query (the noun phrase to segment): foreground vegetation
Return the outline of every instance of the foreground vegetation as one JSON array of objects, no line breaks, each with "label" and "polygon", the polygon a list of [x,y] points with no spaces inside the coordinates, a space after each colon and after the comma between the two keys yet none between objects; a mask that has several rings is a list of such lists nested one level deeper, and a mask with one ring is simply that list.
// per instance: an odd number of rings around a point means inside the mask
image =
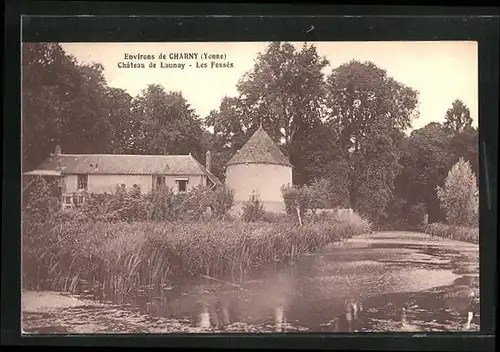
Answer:
[{"label": "foreground vegetation", "polygon": [[[160,288],[185,279],[189,276],[205,276],[232,281],[245,280],[249,272],[262,266],[293,263],[300,255],[318,250],[327,244],[370,231],[370,223],[355,213],[311,214],[303,217],[299,223],[293,215],[268,214],[256,200],[247,207],[253,216],[248,218],[239,219],[226,215],[226,211],[232,204],[232,193],[222,188],[214,192],[200,189],[196,189],[179,199],[168,192],[154,195],[152,201],[150,195],[142,195],[123,189],[106,199],[93,198],[87,205],[75,212],[66,213],[58,210],[57,201],[51,195],[50,185],[40,179],[35,182],[23,213],[23,287],[34,289],[45,289],[73,292],[83,290],[119,295],[128,294],[146,286]],[[205,210],[208,204],[212,209],[212,215],[207,217]],[[139,210],[149,207],[153,210],[141,215]],[[259,211],[252,210],[248,207],[257,207]]]},{"label": "foreground vegetation", "polygon": [[479,228],[475,227],[476,228],[461,226],[455,226],[444,224],[438,223],[434,223],[428,225],[424,227],[424,232],[430,235],[438,237],[450,239],[478,244],[479,242]]},{"label": "foreground vegetation", "polygon": [[430,224],[424,227],[424,231],[430,235],[478,244],[479,242],[479,201],[478,196],[477,181],[475,176],[471,169],[470,164],[463,159],[460,159],[449,171],[443,187],[437,187],[437,195],[440,201],[441,206],[446,216],[447,224],[437,223]]},{"label": "foreground vegetation", "polygon": [[204,275],[231,280],[243,280],[250,270],[265,264],[288,263],[305,253],[317,250],[328,243],[368,231],[370,225],[354,216],[351,221],[325,220],[307,223],[302,226],[285,219],[273,223],[265,222],[248,223],[239,221],[226,222],[215,220],[206,223],[198,222],[183,223],[179,222],[103,223],[78,222],[57,224],[49,228],[42,226],[23,233],[23,263],[24,285],[30,288],[74,291],[83,286],[87,289],[98,289],[116,294],[129,292],[140,287],[148,286],[161,287],[188,275]]}]

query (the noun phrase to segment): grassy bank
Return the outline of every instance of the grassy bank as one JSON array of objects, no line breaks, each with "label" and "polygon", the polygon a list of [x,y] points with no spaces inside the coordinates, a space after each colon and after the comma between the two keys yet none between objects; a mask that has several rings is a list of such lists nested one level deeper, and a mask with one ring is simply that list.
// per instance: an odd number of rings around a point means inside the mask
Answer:
[{"label": "grassy bank", "polygon": [[424,226],[424,232],[430,235],[438,237],[450,239],[478,244],[479,242],[479,228],[474,228],[459,226],[454,226],[438,223],[435,223]]},{"label": "grassy bank", "polygon": [[97,290],[113,294],[127,294],[142,287],[162,287],[189,275],[196,276],[202,275],[234,281],[242,280],[249,271],[262,265],[273,263],[288,263],[305,253],[317,250],[329,243],[367,232],[369,224],[354,214],[348,218],[315,219],[300,226],[295,222],[286,218],[250,223],[240,221],[180,222],[162,222],[114,223],[67,221],[44,225],[26,226],[23,235],[23,287],[62,291]]}]

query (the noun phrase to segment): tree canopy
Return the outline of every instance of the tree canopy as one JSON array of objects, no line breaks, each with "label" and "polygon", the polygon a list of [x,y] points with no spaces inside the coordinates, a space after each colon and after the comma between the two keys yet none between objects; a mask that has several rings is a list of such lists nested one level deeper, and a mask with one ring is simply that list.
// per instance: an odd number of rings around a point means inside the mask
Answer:
[{"label": "tree canopy", "polygon": [[472,127],[472,119],[470,115],[470,110],[461,100],[457,99],[452,103],[452,107],[448,109],[446,113],[444,126],[454,133],[459,133],[463,131]]},{"label": "tree canopy", "polygon": [[318,53],[314,44],[293,45],[288,43],[274,42],[256,58],[253,68],[239,79],[236,96],[224,96],[218,107],[205,116],[198,116],[182,92],[170,91],[157,84],[149,84],[135,97],[124,90],[112,87],[106,82],[103,65],[96,63],[81,63],[65,52],[60,45],[49,43],[24,43],[22,50],[22,146],[24,171],[34,168],[59,145],[65,153],[191,154],[203,163],[207,149],[212,152],[212,172],[224,180],[225,164],[243,145],[261,124],[266,131],[293,163],[294,184],[326,188],[321,205],[350,207],[377,221],[397,216],[406,217],[412,207],[425,207],[436,222],[443,218],[436,189],[443,186],[449,170],[460,158],[469,163],[473,174],[478,178],[478,130],[473,126],[469,108],[459,99],[453,101],[443,117],[444,123],[433,122],[406,135],[418,116],[419,92],[394,79],[388,72],[372,63],[353,60],[334,67]]},{"label": "tree canopy", "polygon": [[381,215],[392,196],[395,178],[399,171],[399,145],[403,137],[403,131],[410,127],[413,119],[418,118],[418,92],[388,76],[386,71],[369,62],[361,62],[354,60],[334,69],[326,80],[327,98],[326,104],[328,113],[324,122],[337,131],[338,138],[338,150],[349,170],[348,185],[351,208],[359,209],[367,215],[377,218]]},{"label": "tree canopy", "polygon": [[137,97],[132,97],[124,90],[110,87],[105,80],[102,65],[94,63],[88,64],[78,63],[74,57],[66,54],[59,44],[33,43],[24,43],[22,50],[22,95],[23,167],[25,171],[35,167],[52,152],[57,144],[66,153],[119,153],[142,154],[187,154],[191,152],[198,158],[202,158],[202,122],[179,92],[167,92],[160,85],[149,85]]}]

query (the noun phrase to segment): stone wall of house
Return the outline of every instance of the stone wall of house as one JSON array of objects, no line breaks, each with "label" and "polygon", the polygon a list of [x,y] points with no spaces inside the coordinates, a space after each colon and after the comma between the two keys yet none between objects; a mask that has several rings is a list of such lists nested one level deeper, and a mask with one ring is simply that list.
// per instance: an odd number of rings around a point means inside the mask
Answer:
[{"label": "stone wall of house", "polygon": [[92,193],[114,193],[116,189],[117,185],[124,184],[128,190],[136,184],[140,187],[141,191],[146,193],[151,190],[152,183],[152,179],[150,175],[89,175],[88,180],[88,191]]},{"label": "stone wall of house", "polygon": [[[154,180],[152,175],[113,175],[91,174],[88,177],[88,193],[114,193],[117,185],[124,184],[129,189],[135,184],[140,186],[142,193],[149,193],[152,188]],[[187,189],[201,185],[206,185],[205,176],[199,175],[176,176],[166,175],[165,178],[166,185],[175,191],[177,187],[176,179],[188,179]],[[77,192],[77,175],[65,175],[64,184],[64,193],[72,193]]]},{"label": "stone wall of house", "polygon": [[66,175],[64,176],[63,187],[63,193],[72,193],[77,192],[77,175]]}]

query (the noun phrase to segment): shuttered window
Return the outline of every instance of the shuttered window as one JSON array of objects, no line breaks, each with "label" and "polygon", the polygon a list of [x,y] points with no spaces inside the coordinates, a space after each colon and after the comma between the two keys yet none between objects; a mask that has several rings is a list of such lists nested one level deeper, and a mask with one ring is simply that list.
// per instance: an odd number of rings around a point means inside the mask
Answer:
[{"label": "shuttered window", "polygon": [[77,189],[80,190],[87,190],[88,188],[88,175],[84,174],[77,176]]}]

